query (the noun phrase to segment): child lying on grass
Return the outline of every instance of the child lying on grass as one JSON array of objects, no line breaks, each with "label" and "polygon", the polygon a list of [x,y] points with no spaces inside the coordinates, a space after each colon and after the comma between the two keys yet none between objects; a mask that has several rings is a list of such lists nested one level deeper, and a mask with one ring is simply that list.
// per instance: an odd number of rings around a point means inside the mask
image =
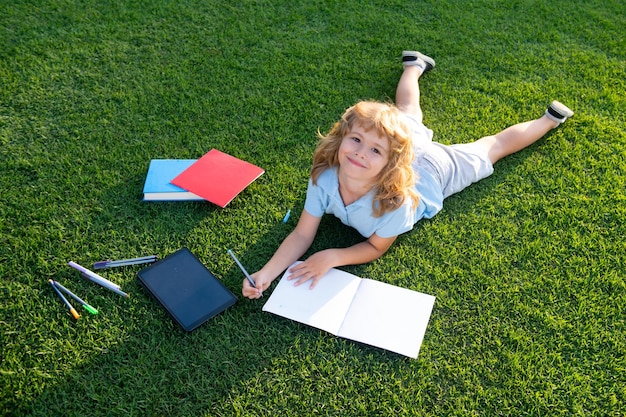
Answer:
[{"label": "child lying on grass", "polygon": [[431,218],[442,209],[445,198],[492,174],[494,163],[532,144],[573,115],[573,111],[557,101],[553,101],[542,116],[537,119],[514,125],[492,136],[487,136],[470,143],[447,146],[432,141],[433,132],[423,124],[420,102],[419,77],[436,66],[434,59],[415,51],[404,51],[402,57],[404,68],[397,87],[395,105],[369,101],[360,102],[346,110],[327,135],[321,137],[314,155],[304,210],[294,231],[284,240],[270,260],[252,276],[256,283],[256,288],[244,279],[242,293],[250,299],[258,298],[278,275],[302,256],[312,244],[324,213],[333,214],[345,224],[354,228],[368,240],[346,248],[333,248],[320,251],[289,270],[289,278],[299,285],[309,281],[311,290],[330,268],[346,265],[366,263],[378,258],[386,252],[398,236],[412,229],[414,224],[423,218]]}]

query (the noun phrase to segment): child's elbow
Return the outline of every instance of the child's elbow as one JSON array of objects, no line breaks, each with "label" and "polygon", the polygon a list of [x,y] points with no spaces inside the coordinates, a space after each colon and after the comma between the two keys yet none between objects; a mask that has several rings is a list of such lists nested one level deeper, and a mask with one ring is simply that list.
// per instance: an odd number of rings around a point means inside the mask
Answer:
[{"label": "child's elbow", "polygon": [[381,257],[388,251],[389,247],[387,247],[385,248],[377,249],[377,251],[376,255],[374,259],[377,259]]},{"label": "child's elbow", "polygon": [[387,252],[388,248],[389,247],[377,247],[377,246],[370,243],[371,249],[370,254],[371,260],[375,260],[381,257]]},{"label": "child's elbow", "polygon": [[389,249],[397,237],[395,236],[388,238],[383,238],[376,236],[378,235],[373,235],[368,241],[375,251],[375,259],[377,259],[386,253]]}]

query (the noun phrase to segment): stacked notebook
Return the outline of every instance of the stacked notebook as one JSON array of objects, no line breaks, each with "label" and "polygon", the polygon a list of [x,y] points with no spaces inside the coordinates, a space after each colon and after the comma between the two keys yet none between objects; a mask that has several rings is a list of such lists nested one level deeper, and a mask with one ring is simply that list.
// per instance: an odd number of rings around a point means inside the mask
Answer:
[{"label": "stacked notebook", "polygon": [[200,159],[155,159],[150,162],[143,191],[143,201],[199,201],[206,200],[223,208],[235,198],[244,189],[264,173],[263,169],[250,163],[224,153],[216,149],[212,149]]}]

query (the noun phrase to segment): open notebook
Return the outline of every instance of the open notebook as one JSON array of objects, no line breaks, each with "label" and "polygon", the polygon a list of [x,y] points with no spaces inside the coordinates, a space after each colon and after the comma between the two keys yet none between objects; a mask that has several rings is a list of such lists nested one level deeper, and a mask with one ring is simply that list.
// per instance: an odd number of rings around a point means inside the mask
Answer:
[{"label": "open notebook", "polygon": [[287,280],[288,272],[285,273],[264,306],[262,310],[324,330],[334,335],[364,343],[414,358],[417,358],[435,300],[434,296],[413,291],[370,279],[364,279],[337,269],[331,269],[318,283],[312,291],[308,282],[295,288],[294,281]]}]

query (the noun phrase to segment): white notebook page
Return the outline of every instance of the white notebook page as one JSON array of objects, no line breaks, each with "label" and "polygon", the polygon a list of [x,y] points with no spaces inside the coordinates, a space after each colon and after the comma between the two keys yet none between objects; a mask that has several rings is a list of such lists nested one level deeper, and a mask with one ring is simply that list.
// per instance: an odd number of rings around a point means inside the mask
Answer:
[{"label": "white notebook page", "polygon": [[418,356],[419,351],[435,300],[434,296],[429,295],[373,280],[363,279],[347,313],[342,326],[337,335],[349,339],[365,343],[382,348],[414,358]]},{"label": "white notebook page", "polygon": [[349,308],[360,281],[359,277],[332,268],[328,274],[321,279],[313,290],[310,289],[310,281],[295,287],[294,282],[287,280],[288,272],[285,273],[273,291],[270,298],[263,307],[263,310],[321,329],[336,335]]}]

